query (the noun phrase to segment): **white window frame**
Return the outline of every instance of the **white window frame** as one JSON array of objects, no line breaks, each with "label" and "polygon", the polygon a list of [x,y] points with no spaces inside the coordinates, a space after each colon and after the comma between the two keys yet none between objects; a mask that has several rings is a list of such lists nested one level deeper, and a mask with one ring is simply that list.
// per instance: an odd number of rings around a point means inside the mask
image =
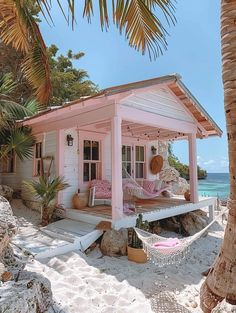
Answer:
[{"label": "white window frame", "polygon": [[[122,143],[122,149],[124,145],[125,146],[130,146],[131,148],[131,176],[135,179],[146,179],[147,175],[147,171],[146,166],[147,166],[146,161],[147,160],[146,153],[146,144],[144,143],[135,143],[127,141],[126,141]],[[144,147],[144,161],[136,161],[136,147],[138,146],[140,146]],[[137,178],[136,175],[136,163],[140,163],[144,164],[143,167],[144,177],[142,178]],[[127,163],[127,161],[122,161],[122,165],[123,167],[123,163]]]},{"label": "white window frame", "polygon": [[[147,177],[146,168],[146,146],[144,145],[138,144],[140,145],[136,144],[138,145],[134,145],[134,171],[134,175],[135,179],[145,179]],[[142,161],[137,161],[136,158],[136,147],[143,147],[144,149],[144,160]],[[136,174],[136,164],[143,164],[143,176],[145,177],[137,177]]]},{"label": "white window frame", "polygon": [[[83,183],[88,183],[92,180],[91,177],[91,170],[92,164],[95,164],[96,168],[96,178],[93,179],[101,179],[102,176],[101,171],[101,166],[102,168],[101,161],[101,141],[99,140],[91,139],[93,140],[88,139],[84,139],[83,142],[83,152],[82,150],[83,158]],[[90,149],[91,159],[92,157],[92,143],[94,142],[98,142],[98,156],[99,154],[98,160],[94,160],[90,159],[91,160],[85,160],[84,157],[84,143],[85,141],[89,141],[90,143]],[[89,164],[89,179],[85,181],[84,178],[84,170],[85,164]]]},{"label": "white window frame", "polygon": [[[34,150],[33,163],[33,177],[40,177],[38,176],[42,175],[42,164],[43,148],[43,141],[39,140],[41,141],[37,141],[34,146]],[[36,157],[37,155],[37,145],[38,145],[41,144],[41,153],[40,157]],[[40,173],[38,173],[38,164],[40,167]]]},{"label": "white window frame", "polygon": [[100,145],[99,149],[100,173],[100,179],[104,179],[105,175],[104,156],[104,141],[106,134],[98,133],[97,133],[90,131],[78,130],[78,137],[79,147],[78,151],[79,163],[78,168],[79,166],[79,176],[78,174],[79,182],[79,188],[83,191],[87,190],[88,186],[89,187],[90,183],[89,181],[85,182],[84,182],[83,178],[84,174],[83,170],[84,168],[84,162],[83,158],[84,158],[83,154],[84,144],[84,140],[97,141],[99,141]]}]

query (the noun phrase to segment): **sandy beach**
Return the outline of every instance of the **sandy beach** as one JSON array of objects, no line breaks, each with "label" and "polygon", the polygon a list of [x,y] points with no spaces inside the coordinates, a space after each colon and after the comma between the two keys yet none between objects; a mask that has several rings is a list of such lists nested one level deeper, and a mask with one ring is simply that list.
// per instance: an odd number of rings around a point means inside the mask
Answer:
[{"label": "sandy beach", "polygon": [[[37,272],[42,274],[50,280],[54,299],[54,304],[49,312],[66,313],[116,313],[141,312],[145,313],[154,312],[201,312],[199,305],[199,290],[204,278],[201,273],[209,268],[218,253],[222,240],[225,225],[220,219],[210,229],[207,236],[202,237],[192,244],[190,253],[181,264],[159,267],[151,262],[144,264],[138,264],[128,261],[126,257],[111,257],[103,256],[97,247],[87,255],[77,251],[68,253],[64,255],[38,261],[34,260],[26,266],[28,270]],[[38,213],[30,211],[18,200],[13,200],[12,205],[14,214],[19,217],[20,227],[20,235],[36,225],[40,219]],[[174,236],[170,232],[165,236]]]}]

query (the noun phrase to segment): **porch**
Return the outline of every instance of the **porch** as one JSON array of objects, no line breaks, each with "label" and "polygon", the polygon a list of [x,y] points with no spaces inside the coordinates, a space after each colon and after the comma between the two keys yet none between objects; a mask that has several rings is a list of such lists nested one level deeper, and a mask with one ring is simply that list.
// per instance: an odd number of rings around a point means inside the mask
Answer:
[{"label": "porch", "polygon": [[185,200],[183,196],[174,196],[173,198],[169,198],[159,197],[155,199],[143,200],[137,200],[135,204],[136,204],[136,212],[131,215],[124,215],[120,218],[114,221],[112,221],[112,207],[108,205],[100,205],[93,207],[86,207],[79,209],[68,209],[66,212],[66,217],[70,219],[86,222],[89,222],[95,225],[102,221],[107,221],[113,222],[113,227],[117,229],[124,227],[134,227],[138,214],[142,214],[144,220],[148,220],[150,222],[186,213],[200,209],[205,208],[209,208],[209,217],[212,221],[214,217],[214,211],[216,206],[217,198],[213,197],[199,197],[199,201],[195,204]]}]

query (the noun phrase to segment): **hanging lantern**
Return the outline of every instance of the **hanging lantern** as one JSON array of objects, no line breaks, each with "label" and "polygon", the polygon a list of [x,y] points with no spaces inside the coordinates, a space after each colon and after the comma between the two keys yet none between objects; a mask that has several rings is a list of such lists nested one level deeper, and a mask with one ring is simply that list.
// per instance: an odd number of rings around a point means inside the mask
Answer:
[{"label": "hanging lantern", "polygon": [[70,135],[72,134],[67,134],[66,141],[67,139],[67,145],[69,146],[73,146],[73,142],[74,138]]}]

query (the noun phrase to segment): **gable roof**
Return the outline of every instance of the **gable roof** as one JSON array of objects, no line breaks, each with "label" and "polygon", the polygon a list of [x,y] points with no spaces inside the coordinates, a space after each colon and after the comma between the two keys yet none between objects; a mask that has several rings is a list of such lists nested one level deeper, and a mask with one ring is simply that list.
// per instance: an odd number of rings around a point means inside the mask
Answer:
[{"label": "gable roof", "polygon": [[181,80],[181,76],[177,74],[173,74],[146,80],[140,81],[121,85],[107,88],[102,90],[95,95],[81,98],[80,99],[65,103],[63,106],[54,108],[52,107],[40,112],[32,117],[27,118],[24,120],[24,124],[33,124],[37,121],[40,116],[47,115],[49,119],[52,113],[59,110],[62,115],[64,110],[69,106],[74,106],[82,103],[85,107],[90,99],[98,99],[103,97],[107,97],[126,92],[162,84],[168,87],[171,91],[179,100],[185,107],[195,120],[206,132],[207,136],[222,136],[222,131],[216,123],[210,116],[198,101],[184,84]]}]

